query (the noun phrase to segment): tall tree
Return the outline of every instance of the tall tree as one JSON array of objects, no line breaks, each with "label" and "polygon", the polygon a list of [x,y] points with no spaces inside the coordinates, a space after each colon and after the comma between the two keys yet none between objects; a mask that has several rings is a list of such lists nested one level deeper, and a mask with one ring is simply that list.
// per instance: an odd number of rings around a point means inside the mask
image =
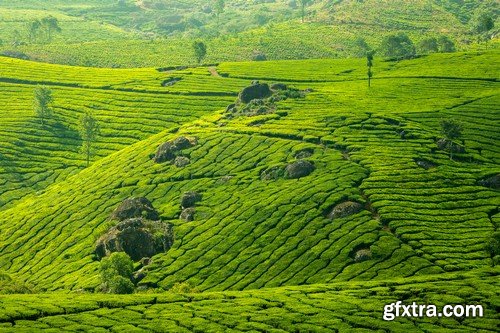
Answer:
[{"label": "tall tree", "polygon": [[368,79],[368,86],[371,87],[371,79],[373,75],[372,69],[374,56],[375,52],[374,50],[371,50],[366,53],[367,61],[367,65],[368,69],[367,73]]},{"label": "tall tree", "polygon": [[199,65],[202,61],[205,57],[207,52],[206,44],[201,41],[195,41],[193,44],[193,48],[196,59]]},{"label": "tall tree", "polygon": [[219,23],[220,15],[224,12],[225,6],[225,0],[215,0],[214,7],[214,12],[217,18],[217,23]]},{"label": "tall tree", "polygon": [[451,160],[453,157],[453,152],[456,146],[456,144],[452,141],[459,139],[462,135],[463,128],[462,128],[461,124],[456,121],[452,119],[446,119],[441,121],[441,133],[444,137],[446,145],[446,147],[449,151]]},{"label": "tall tree", "polygon": [[59,24],[58,19],[52,16],[44,17],[41,21],[41,27],[44,31],[46,35],[46,40],[51,43],[52,37],[54,32],[61,32],[62,30],[59,26]]},{"label": "tall tree", "polygon": [[34,43],[38,39],[42,25],[41,21],[37,19],[36,19],[27,23],[26,27],[27,31],[28,39],[30,43]]},{"label": "tall tree", "polygon": [[51,90],[45,86],[37,86],[34,91],[34,99],[33,104],[35,113],[40,120],[41,124],[44,125],[46,120],[51,117],[52,113],[51,109],[50,109],[49,105],[53,100],[53,98]]},{"label": "tall tree", "polygon": [[85,112],[80,119],[80,124],[79,129],[80,135],[83,141],[82,146],[82,150],[86,156],[86,164],[88,168],[90,161],[90,157],[92,156],[94,149],[94,144],[97,140],[97,136],[99,135],[100,131],[99,125],[97,119],[89,112]]},{"label": "tall tree", "polygon": [[300,6],[301,10],[301,14],[302,22],[304,22],[306,14],[306,6],[307,6],[312,3],[312,0],[298,0],[298,2]]}]

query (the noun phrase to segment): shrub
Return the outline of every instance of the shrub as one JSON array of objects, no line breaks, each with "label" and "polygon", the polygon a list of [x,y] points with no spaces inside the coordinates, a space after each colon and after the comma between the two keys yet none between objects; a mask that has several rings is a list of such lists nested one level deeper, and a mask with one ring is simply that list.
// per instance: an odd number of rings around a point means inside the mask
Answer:
[{"label": "shrub", "polygon": [[403,33],[400,33],[395,35],[390,35],[384,38],[381,44],[381,48],[382,54],[388,57],[397,59],[398,60],[405,59],[409,59],[414,58],[416,54],[415,47],[413,43],[407,35]]},{"label": "shrub", "polygon": [[176,293],[197,293],[200,291],[195,287],[190,284],[191,283],[185,282],[177,282],[179,283],[175,283],[170,289],[171,292]]},{"label": "shrub", "polygon": [[134,285],[129,278],[127,278],[117,275],[119,276],[113,276],[108,282],[109,293],[122,294],[130,294],[134,292]]},{"label": "shrub", "polygon": [[487,240],[486,245],[486,249],[489,254],[493,260],[494,264],[498,262],[498,258],[500,255],[500,232],[496,232]]},{"label": "shrub", "polygon": [[429,53],[434,53],[439,51],[439,47],[437,39],[433,37],[429,38],[427,38],[423,40],[419,43],[419,49],[420,53],[426,54]]},{"label": "shrub", "polygon": [[100,269],[102,284],[101,289],[106,292],[122,294],[125,293],[132,293],[134,289],[134,286],[131,281],[131,277],[133,272],[133,261],[125,252],[114,252],[108,257],[102,258]]},{"label": "shrub", "polygon": [[33,290],[25,283],[13,278],[8,274],[0,271],[0,295],[5,294],[22,294],[33,293]]},{"label": "shrub", "polygon": [[443,53],[449,53],[457,51],[454,43],[449,37],[445,36],[440,36],[437,40],[438,48],[438,52]]}]

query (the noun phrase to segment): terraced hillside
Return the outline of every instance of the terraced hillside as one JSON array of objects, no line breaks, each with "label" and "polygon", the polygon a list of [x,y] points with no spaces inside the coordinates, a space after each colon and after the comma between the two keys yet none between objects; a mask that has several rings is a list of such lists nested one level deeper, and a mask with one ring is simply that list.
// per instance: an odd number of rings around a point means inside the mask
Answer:
[{"label": "terraced hillside", "polygon": [[[498,324],[498,275],[492,271],[480,271],[473,274],[444,274],[438,277],[415,278],[382,282],[357,282],[295,287],[286,287],[239,292],[217,292],[197,294],[148,294],[128,296],[48,294],[42,295],[27,295],[3,296],[0,305],[0,332],[90,331],[97,332],[191,332],[195,331],[212,332],[246,332],[250,331],[261,332],[409,332],[495,332]],[[392,321],[384,321],[384,305],[392,303],[397,299],[403,299],[408,303],[414,302],[442,305],[481,301],[485,308],[483,318],[398,318]]]},{"label": "terraced hillside", "polygon": [[[215,15],[213,2],[199,1],[125,1],[126,6],[119,6],[116,1],[95,2],[91,1],[53,2],[53,6],[46,8],[39,1],[29,0],[25,1],[0,1],[0,29],[3,33],[0,42],[0,52],[46,62],[95,67],[141,67],[182,65],[196,62],[191,46],[192,42],[199,39],[205,41],[208,47],[206,63],[229,61],[249,61],[259,55],[271,60],[292,59],[336,58],[357,56],[356,40],[361,37],[373,48],[378,48],[385,36],[400,32],[408,34],[416,45],[424,38],[446,35],[452,39],[459,50],[469,50],[476,47],[477,36],[470,33],[470,19],[479,10],[485,8],[494,14],[499,10],[496,1],[467,2],[448,0],[423,0],[410,3],[402,0],[385,1],[375,0],[314,1],[306,10],[306,18],[302,23],[300,6],[293,6],[293,2],[282,0],[269,2],[227,1],[224,11],[219,15]],[[52,42],[28,42],[24,26],[30,20],[43,18],[50,15],[59,19],[62,32],[54,35]],[[498,35],[493,28],[492,36]]]},{"label": "terraced hillside", "polygon": [[[65,68],[3,59],[1,86],[6,109],[1,130],[4,206],[0,213],[0,269],[41,290],[93,290],[99,283],[98,264],[93,253],[95,240],[109,228],[109,216],[122,200],[135,195],[149,198],[164,220],[174,224],[174,244],[168,252],[155,255],[140,286],[167,290],[178,283],[187,283],[201,291],[246,290],[274,287],[415,277],[490,267],[492,259],[484,246],[499,225],[499,191],[483,181],[499,172],[498,50],[482,53],[436,55],[397,63],[376,61],[376,76],[370,90],[364,77],[365,63],[354,60],[305,61],[254,63],[224,63],[213,69],[201,68],[162,73],[152,70],[89,70]],[[235,99],[237,91],[252,81],[284,82],[305,92],[305,96],[278,101],[274,112],[252,116],[231,116],[225,107]],[[61,141],[51,131],[73,132],[77,115],[91,108],[103,125],[103,134],[99,141],[99,156],[90,167],[82,171],[83,159],[77,153],[78,139]],[[37,126],[30,107],[31,93],[35,83],[42,81],[54,90],[57,119],[46,129]],[[457,118],[463,125],[465,151],[450,159],[448,151],[438,150],[440,119]],[[181,167],[151,160],[161,143],[183,136],[195,138],[196,144],[183,153],[190,163]],[[188,191],[202,193],[192,220],[179,219],[181,195]],[[286,174],[307,161],[315,167],[298,179],[280,176],[284,169]],[[361,208],[339,217],[335,210],[351,201]],[[160,86],[170,75],[183,79],[170,87]],[[37,189],[41,192],[22,198]]]},{"label": "terraced hillside", "polygon": [[[96,147],[96,160],[168,128],[172,129],[219,109],[230,103],[246,81],[234,79],[230,83],[219,85],[222,79],[211,75],[206,68],[169,72],[160,72],[154,69],[134,70],[97,70],[86,68],[47,65],[0,57],[0,99],[3,106],[0,111],[1,125],[0,142],[2,146],[0,164],[1,183],[0,196],[0,211],[28,194],[43,190],[46,186],[78,172],[85,166],[84,156],[79,150],[82,142],[78,132],[78,121],[83,112],[92,111],[101,123],[101,138]],[[55,115],[47,125],[41,125],[33,110],[34,89],[41,84],[45,85],[53,91],[54,101],[51,106]],[[163,84],[172,80],[180,80],[175,84],[170,86]]]}]

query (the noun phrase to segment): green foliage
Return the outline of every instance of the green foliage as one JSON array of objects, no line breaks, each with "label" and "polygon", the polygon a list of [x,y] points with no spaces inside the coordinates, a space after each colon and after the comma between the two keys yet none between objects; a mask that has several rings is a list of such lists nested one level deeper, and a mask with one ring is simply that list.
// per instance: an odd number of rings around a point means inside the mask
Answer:
[{"label": "green foliage", "polygon": [[207,53],[207,48],[204,42],[200,41],[195,41],[192,46],[193,48],[194,54],[198,64],[201,64]]},{"label": "green foliage", "polygon": [[438,52],[445,53],[449,53],[457,51],[454,43],[449,37],[442,35],[440,36],[439,36],[437,40],[438,48]]},{"label": "green foliage", "polygon": [[486,249],[492,258],[497,257],[495,256],[500,256],[500,232],[495,232],[487,241],[486,245]]},{"label": "green foliage", "polygon": [[[499,298],[498,283],[498,272],[491,270],[475,270],[469,273],[452,273],[414,277],[407,279],[388,279],[369,281],[357,281],[259,290],[215,292],[194,294],[176,293],[120,295],[104,295],[56,293],[31,295],[9,295],[2,298],[2,311],[0,317],[5,324],[1,329],[6,332],[33,331],[110,331],[122,331],[187,332],[192,331],[215,332],[238,331],[295,332],[369,332],[373,331],[412,332],[419,331],[452,332],[497,331],[498,313],[493,305],[486,306]],[[435,318],[408,321],[401,318],[388,322],[383,319],[384,306],[397,300],[403,300],[403,304],[435,304],[439,307],[449,304],[481,304],[484,309],[483,318],[465,318],[458,320],[446,320]]]},{"label": "green foliage", "polygon": [[34,98],[33,105],[36,116],[38,117],[43,126],[47,120],[52,117],[52,109],[48,106],[53,100],[52,92],[51,89],[45,86],[37,86],[34,91]]},{"label": "green foliage", "polygon": [[421,53],[426,54],[436,52],[440,51],[439,50],[438,40],[434,37],[430,37],[423,40],[419,43],[419,49]]},{"label": "green foliage", "polygon": [[[57,18],[52,16],[48,16],[41,19],[37,19],[30,21],[26,24],[27,35],[30,43],[41,42],[47,43],[52,41],[53,35],[55,32],[60,33],[62,30],[59,25],[59,22]],[[14,41],[15,43],[19,37],[14,37]]]},{"label": "green foliage", "polygon": [[488,32],[493,29],[495,25],[493,16],[491,13],[483,11],[478,11],[474,16],[470,22],[471,28],[472,31],[477,34],[483,34]]},{"label": "green foliage", "polygon": [[0,271],[0,295],[13,294],[24,294],[33,293],[33,289],[25,283],[17,279],[12,278],[10,275],[4,272]]},{"label": "green foliage", "polygon": [[80,117],[79,132],[81,137],[83,141],[82,146],[82,150],[85,154],[87,167],[88,165],[89,167],[90,159],[94,151],[94,145],[100,132],[100,128],[99,124],[97,120],[92,113],[86,112]]},{"label": "green foliage", "polygon": [[[51,131],[43,131],[44,142],[31,143],[42,135],[30,132],[32,86],[25,83],[0,83],[5,115],[16,114],[17,122],[3,115],[1,130],[6,153],[2,149],[1,172],[7,178],[1,198],[11,206],[0,210],[2,224],[0,268],[40,287],[55,290],[92,289],[99,285],[98,263],[92,261],[93,237],[120,201],[131,195],[149,197],[165,219],[174,223],[175,242],[168,252],[156,255],[138,289],[153,287],[168,290],[181,281],[197,287],[200,291],[251,290],[267,287],[338,283],[342,281],[402,278],[401,285],[410,284],[406,278],[417,275],[423,278],[452,269],[464,273],[472,267],[489,267],[492,259],[484,249],[484,240],[492,234],[493,226],[488,217],[497,205],[498,193],[476,182],[495,170],[499,158],[496,127],[484,122],[495,117],[498,103],[495,71],[497,50],[480,53],[435,54],[399,63],[380,61],[376,63],[377,85],[368,91],[366,84],[366,59],[334,59],[225,63],[209,68],[112,70],[65,67],[1,58],[0,76],[15,82],[53,81],[58,121],[57,134],[66,130],[63,141]],[[303,98],[279,100],[274,113],[225,119],[225,109],[253,79],[271,83],[285,82],[287,86],[310,91]],[[78,116],[90,109],[100,119],[104,138],[97,143],[99,161],[82,172],[78,171]],[[449,160],[446,153],[435,149],[434,139],[442,118],[461,121],[470,159]],[[154,163],[151,159],[160,145],[180,136],[196,137],[198,143],[184,152],[191,162],[184,167]],[[302,157],[314,163],[315,172],[298,179],[261,180],[262,171],[287,165]],[[203,192],[203,200],[197,204],[194,222],[180,220],[179,200],[183,193],[195,189]],[[346,200],[364,203],[362,212],[330,221],[327,217],[333,206]],[[352,253],[370,243],[373,259],[356,262]],[[22,188],[25,184],[16,178],[27,179],[39,195],[26,197],[9,182]],[[415,162],[423,159],[435,165],[427,170]],[[162,87],[162,81],[182,77],[172,86]],[[32,176],[48,167],[53,173]],[[8,103],[16,95],[16,105]],[[310,154],[297,154],[306,149]]]},{"label": "green foliage", "polygon": [[101,260],[100,267],[100,272],[102,284],[102,290],[107,292],[121,294],[132,293],[134,290],[134,286],[131,281],[131,277],[134,269],[133,262],[127,254],[123,252],[114,252],[109,257],[105,257]]},{"label": "green foliage", "polygon": [[199,290],[195,287],[190,284],[191,283],[185,282],[177,282],[171,287],[169,291],[175,293],[199,293]]},{"label": "green foliage", "polygon": [[455,140],[459,139],[462,135],[463,128],[461,124],[458,122],[452,119],[445,119],[441,121],[441,134],[447,139],[452,141]]},{"label": "green foliage", "polygon": [[406,34],[402,33],[397,34],[388,36],[383,39],[380,47],[381,51],[384,56],[396,59],[396,60],[409,59],[413,58],[416,54],[415,46],[411,40]]},{"label": "green foliage", "polygon": [[373,77],[372,66],[373,68],[373,63],[375,52],[374,50],[370,50],[366,53],[368,72],[367,70],[368,81],[368,85],[370,88],[371,84],[371,78]]}]

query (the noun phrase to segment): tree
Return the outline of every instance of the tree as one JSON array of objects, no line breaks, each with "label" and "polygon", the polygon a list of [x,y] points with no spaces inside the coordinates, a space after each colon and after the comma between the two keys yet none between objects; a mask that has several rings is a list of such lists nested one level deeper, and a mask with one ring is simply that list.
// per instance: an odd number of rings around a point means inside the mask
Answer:
[{"label": "tree", "polygon": [[451,119],[441,120],[441,134],[444,136],[445,148],[449,150],[451,160],[453,157],[453,152],[455,149],[456,144],[452,141],[459,139],[462,135],[463,128],[462,128],[461,124]]},{"label": "tree", "polygon": [[225,6],[225,1],[223,0],[215,0],[214,6],[214,10],[215,16],[217,17],[217,21],[219,24],[219,19],[221,14],[224,12]]},{"label": "tree", "polygon": [[419,51],[424,54],[433,53],[435,53],[439,51],[438,41],[435,37],[431,37],[423,40],[419,43]]},{"label": "tree", "polygon": [[493,17],[490,13],[483,11],[477,12],[471,20],[471,26],[472,32],[478,34],[478,44],[482,38],[484,39],[487,47],[488,38],[489,40],[488,32],[494,28],[494,21]]},{"label": "tree", "polygon": [[86,154],[86,164],[88,168],[90,162],[90,158],[93,152],[93,145],[96,141],[99,133],[100,132],[99,125],[95,117],[89,112],[85,112],[82,116],[80,120],[80,125],[79,129],[80,135],[83,141],[82,147],[82,151]]},{"label": "tree", "polygon": [[354,46],[353,50],[352,55],[359,58],[366,56],[367,52],[370,51],[370,47],[364,38],[360,37],[354,41]]},{"label": "tree", "polygon": [[444,36],[440,36],[437,40],[438,46],[438,52],[443,53],[448,53],[455,52],[456,50],[454,42],[448,37],[443,35]]},{"label": "tree", "polygon": [[44,17],[41,21],[41,28],[45,31],[46,37],[46,39],[49,43],[52,39],[52,34],[55,32],[61,32],[62,30],[59,26],[59,24],[58,19],[52,16]]},{"label": "tree", "polygon": [[416,54],[415,47],[413,43],[407,35],[403,33],[398,33],[400,34],[390,35],[384,38],[381,44],[381,50],[384,56],[395,58],[396,60],[409,59],[413,58]]},{"label": "tree", "polygon": [[306,6],[308,6],[311,2],[312,4],[312,0],[298,0],[299,6],[300,4],[301,11],[301,15],[302,23],[304,22],[306,13]]},{"label": "tree", "polygon": [[29,43],[33,43],[38,39],[42,25],[41,21],[37,19],[36,19],[27,23],[26,27],[28,36]]},{"label": "tree", "polygon": [[195,41],[193,44],[193,48],[196,59],[199,65],[202,61],[205,58],[207,51],[206,45],[201,41]]},{"label": "tree", "polygon": [[44,125],[46,120],[51,117],[52,111],[48,105],[53,101],[52,91],[48,87],[44,86],[37,86],[34,91],[34,99],[33,104],[35,113],[40,120],[41,124]]},{"label": "tree", "polygon": [[131,280],[133,271],[133,261],[125,252],[114,252],[108,257],[103,258],[100,265],[100,271],[103,290],[111,293],[124,294],[128,294],[134,292],[134,286]]},{"label": "tree", "polygon": [[366,53],[367,61],[367,65],[368,69],[367,73],[368,79],[368,86],[371,87],[371,79],[373,75],[372,69],[374,56],[375,52],[374,50],[371,50]]}]

